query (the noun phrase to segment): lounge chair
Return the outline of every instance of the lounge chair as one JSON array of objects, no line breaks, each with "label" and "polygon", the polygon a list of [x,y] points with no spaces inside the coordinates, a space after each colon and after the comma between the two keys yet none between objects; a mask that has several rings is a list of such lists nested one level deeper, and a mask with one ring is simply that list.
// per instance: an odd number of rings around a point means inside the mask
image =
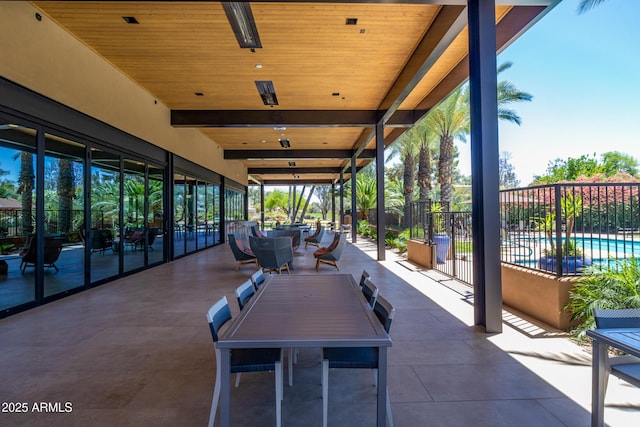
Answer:
[{"label": "lounge chair", "polygon": [[318,247],[319,247],[320,242],[322,239],[324,232],[324,226],[318,225],[314,234],[305,238],[305,248],[306,250],[308,245],[312,245]]},{"label": "lounge chair", "polygon": [[334,266],[338,271],[339,269],[337,262],[340,258],[346,243],[346,233],[336,233],[333,240],[332,244],[328,247],[320,248],[314,252],[314,256],[316,259],[316,271],[318,271],[320,263],[323,263]]},{"label": "lounge chair", "polygon": [[228,233],[228,239],[229,245],[235,258],[238,263],[236,267],[237,272],[242,264],[255,263],[257,269],[258,267],[258,263],[257,258],[250,248],[246,247],[243,243],[240,233]]},{"label": "lounge chair", "polygon": [[101,229],[93,228],[90,230],[89,239],[86,238],[84,226],[81,226],[79,230],[79,236],[84,246],[90,249],[91,253],[98,252],[103,253],[107,250],[113,251],[113,234],[111,229]]},{"label": "lounge chair", "polygon": [[[62,250],[63,239],[58,237],[45,237],[44,244],[44,266],[47,267],[54,268],[57,272],[59,270],[55,263],[57,261]],[[20,266],[22,274],[24,274],[27,267],[36,267],[37,241],[36,235],[29,240],[28,246],[24,251],[21,262],[21,266]]]},{"label": "lounge chair", "polygon": [[250,247],[257,258],[259,266],[265,271],[271,272],[275,271],[279,274],[285,269],[289,274],[289,265],[293,260],[293,253],[290,237],[280,237],[263,239],[249,236]]}]

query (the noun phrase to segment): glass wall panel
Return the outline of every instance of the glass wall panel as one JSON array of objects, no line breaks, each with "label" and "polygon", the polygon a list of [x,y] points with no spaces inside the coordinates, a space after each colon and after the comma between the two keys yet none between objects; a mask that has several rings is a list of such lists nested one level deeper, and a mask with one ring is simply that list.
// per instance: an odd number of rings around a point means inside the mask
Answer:
[{"label": "glass wall panel", "polygon": [[196,230],[197,226],[196,216],[197,214],[197,187],[195,178],[187,176],[185,190],[186,191],[185,204],[186,209],[184,222],[186,241],[186,253],[191,253],[197,250]]},{"label": "glass wall panel", "polygon": [[79,230],[83,224],[84,212],[84,166],[85,146],[47,133],[45,137],[44,182],[44,216],[45,220],[43,225],[44,239],[44,296],[59,294],[74,288],[84,286],[85,262],[84,247],[80,238]]},{"label": "glass wall panel", "polygon": [[147,227],[145,209],[145,167],[144,163],[131,160],[125,160],[123,177],[124,191],[122,199],[123,203],[124,225],[120,230],[123,242],[123,247],[124,263],[123,267],[125,272],[140,268],[145,265],[143,241],[145,227]]},{"label": "glass wall panel", "polygon": [[244,227],[243,225],[244,217],[244,192],[229,188],[225,190],[225,216],[226,234],[238,231],[242,231]]},{"label": "glass wall panel", "polygon": [[221,235],[220,231],[221,217],[220,210],[221,202],[220,185],[216,185],[212,187],[213,193],[213,210],[214,232],[214,240],[213,244],[219,244],[221,241]]},{"label": "glass wall panel", "polygon": [[200,249],[207,247],[207,239],[209,232],[207,220],[207,200],[206,185],[203,181],[198,181],[197,189],[196,218],[196,236],[197,248]]},{"label": "glass wall panel", "polygon": [[36,158],[36,134],[35,130],[13,124],[0,122],[0,311],[35,301],[35,275],[30,267],[22,274],[21,263],[28,238],[35,232]]},{"label": "glass wall panel", "polygon": [[206,193],[206,198],[207,202],[206,209],[206,243],[207,247],[211,246],[215,244],[215,223],[214,214],[215,210],[214,205],[214,185],[208,184],[205,189]]},{"label": "glass wall panel", "polygon": [[174,249],[173,247],[174,258],[185,254],[185,223],[186,201],[186,193],[185,188],[186,179],[184,175],[178,174],[174,174],[174,210],[173,217]]},{"label": "glass wall panel", "polygon": [[85,245],[91,253],[90,278],[92,283],[119,274],[119,261],[118,252],[120,248],[119,222],[120,208],[120,186],[119,159],[117,155],[92,148],[91,184],[90,203],[90,215],[91,221],[89,235],[85,240]]},{"label": "glass wall panel", "polygon": [[149,187],[148,233],[145,237],[147,242],[145,246],[148,253],[148,264],[151,264],[164,261],[165,257],[164,245],[166,240],[164,226],[164,181],[163,177],[164,169],[152,165],[148,165]]}]

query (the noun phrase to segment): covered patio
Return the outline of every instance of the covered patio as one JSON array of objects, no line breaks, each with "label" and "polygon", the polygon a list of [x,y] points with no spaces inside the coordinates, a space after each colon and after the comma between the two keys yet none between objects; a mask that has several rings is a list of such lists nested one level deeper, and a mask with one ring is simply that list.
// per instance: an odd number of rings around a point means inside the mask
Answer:
[{"label": "covered patio", "polygon": [[[255,270],[247,265],[236,272],[231,250],[224,244],[2,320],[0,326],[0,401],[29,403],[28,413],[2,413],[3,426],[141,426],[205,425],[208,418],[215,377],[215,358],[205,312],[222,295],[227,295],[234,317],[238,312],[233,290]],[[388,252],[386,261],[376,262],[377,244],[361,239],[354,245],[348,242],[340,263],[340,272],[359,276],[365,268],[382,294],[395,305],[397,312],[390,331],[394,346],[389,349],[389,390],[395,426],[589,426],[591,382],[590,355],[557,331],[530,322],[504,310],[502,334],[489,334],[473,324],[473,290],[431,271],[425,271]],[[330,373],[329,425],[371,426],[375,419],[375,394],[370,371],[344,371]],[[321,425],[322,415],[320,350],[304,349],[294,370],[293,387],[284,386],[283,425],[310,426]],[[244,374],[239,387],[232,390],[232,424],[238,426],[273,425],[275,421],[272,373]],[[611,426],[635,426],[640,418],[640,391],[612,377],[606,399],[605,422]],[[325,266],[316,273],[312,249],[297,253],[295,275],[336,273],[335,269]],[[56,413],[33,412],[32,405],[41,402],[60,402]],[[326,235],[322,243],[328,244],[332,236]],[[73,410],[64,411],[68,401]]]}]

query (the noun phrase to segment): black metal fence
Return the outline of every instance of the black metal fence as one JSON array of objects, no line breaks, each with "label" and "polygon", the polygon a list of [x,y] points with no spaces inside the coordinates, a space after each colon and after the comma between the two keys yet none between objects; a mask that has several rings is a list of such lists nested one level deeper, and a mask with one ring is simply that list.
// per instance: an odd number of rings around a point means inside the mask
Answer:
[{"label": "black metal fence", "polygon": [[[24,210],[20,209],[8,209],[0,210],[0,237],[15,237],[24,236],[35,231],[35,212],[35,208],[26,214]],[[59,234],[63,234],[78,230],[82,223],[84,212],[81,210],[45,210],[44,217],[43,231],[46,233]],[[92,215],[98,223],[104,223],[104,214],[99,211]]]},{"label": "black metal fence", "polygon": [[[502,262],[553,274],[559,277],[578,275],[587,267],[593,265],[614,265],[619,261],[640,256],[640,183],[572,183],[537,186],[500,191],[500,237]],[[440,212],[440,205],[429,200],[420,200],[412,203],[409,210],[410,237],[437,245],[436,269],[466,283],[472,283],[472,251],[471,212]]]},{"label": "black metal fence", "polygon": [[531,187],[502,191],[500,195],[501,241],[501,262],[552,273],[558,276],[577,275],[586,267],[592,265],[612,264],[618,261],[640,256],[640,205],[639,201],[640,183],[623,183],[583,184],[573,183]]},{"label": "black metal fence", "polygon": [[421,239],[427,243],[435,245],[436,251],[436,260],[435,269],[468,284],[473,284],[472,255],[471,212],[443,212],[438,209],[439,205],[433,203],[429,200],[420,200],[411,203],[409,211],[410,239]]}]

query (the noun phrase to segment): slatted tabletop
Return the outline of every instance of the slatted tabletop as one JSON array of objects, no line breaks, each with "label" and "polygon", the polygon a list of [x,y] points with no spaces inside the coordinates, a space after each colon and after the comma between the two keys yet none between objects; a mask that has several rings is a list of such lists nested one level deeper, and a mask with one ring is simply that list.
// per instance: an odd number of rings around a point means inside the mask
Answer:
[{"label": "slatted tabletop", "polygon": [[219,340],[217,348],[300,347],[367,346],[386,347],[391,345],[391,339],[366,303],[353,277],[346,274],[330,275],[272,275]]},{"label": "slatted tabletop", "polygon": [[378,348],[378,381],[376,425],[382,427],[386,425],[387,373],[387,347],[391,346],[391,339],[365,300],[353,277],[345,274],[317,275],[271,275],[250,302],[222,335],[216,345],[220,352],[221,385],[220,404],[220,425],[226,427],[230,426],[230,353],[232,349],[244,348],[295,347],[348,347],[365,346]]},{"label": "slatted tabletop", "polygon": [[632,355],[640,357],[640,329],[636,328],[626,329],[595,329],[587,331],[587,335],[600,342],[618,349]]}]

